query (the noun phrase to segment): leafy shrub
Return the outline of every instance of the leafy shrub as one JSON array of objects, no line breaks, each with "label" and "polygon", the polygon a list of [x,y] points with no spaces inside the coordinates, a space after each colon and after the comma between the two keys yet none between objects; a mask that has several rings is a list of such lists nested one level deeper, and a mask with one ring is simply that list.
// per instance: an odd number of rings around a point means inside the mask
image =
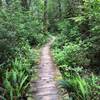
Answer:
[{"label": "leafy shrub", "polygon": [[100,94],[98,90],[100,89],[99,82],[98,84],[99,80],[99,77],[98,77],[93,74],[89,77],[89,76],[84,78],[84,76],[80,77],[78,73],[76,76],[71,72],[72,74],[71,73],[68,77],[68,73],[67,71],[67,75],[66,79],[60,81],[60,85],[63,89],[64,87],[65,92],[68,92],[69,94],[69,98],[73,100],[99,100],[100,96]]},{"label": "leafy shrub", "polygon": [[[9,60],[10,59],[14,58],[18,53],[23,52],[22,47],[22,45],[24,49],[25,43],[29,45],[29,43],[35,45],[43,44],[45,42],[46,38],[46,35],[45,37],[43,33],[42,35],[42,25],[40,21],[36,19],[33,18],[32,13],[31,11],[27,11],[27,12],[20,10],[22,9],[17,9],[15,10],[13,6],[11,8],[4,10],[5,9],[0,9],[0,24],[1,22],[0,27],[0,64],[4,64],[5,63],[6,65],[10,63]],[[38,35],[39,33],[39,37]],[[22,51],[20,51],[21,49]]]},{"label": "leafy shrub", "polygon": [[59,48],[54,49],[54,55],[58,65],[63,66],[61,65],[65,65],[69,67],[82,66],[89,65],[89,61],[90,62],[88,58],[86,58],[86,53],[84,53],[84,51],[80,46],[80,44],[66,43],[64,47],[63,45],[63,49],[57,49]]},{"label": "leafy shrub", "polygon": [[17,99],[19,98],[17,97],[25,96],[26,90],[29,85],[29,79],[30,81],[29,73],[28,72],[29,68],[26,64],[21,62],[22,61],[18,61],[17,58],[15,62],[13,62],[13,69],[9,70],[11,71],[7,70],[6,69],[5,75],[3,77],[4,81],[3,82],[3,86],[6,91],[4,92],[6,92],[4,96],[4,97],[8,99],[9,97],[10,100]]},{"label": "leafy shrub", "polygon": [[20,1],[17,0],[13,0],[11,4],[6,8],[7,7],[0,9],[0,87],[4,88],[5,91],[1,93],[1,90],[0,93],[0,100],[2,96],[3,99],[16,100],[14,99],[18,100],[19,97],[27,95],[26,94],[26,90],[29,85],[29,82],[31,78],[31,74],[32,74],[30,70],[32,67],[33,66],[34,68],[34,63],[35,55],[32,49],[34,49],[30,46],[36,46],[41,45],[46,41],[47,37],[48,36],[44,35],[42,31],[43,27],[41,20],[34,18],[33,13],[34,12],[23,10],[21,4],[20,6]]},{"label": "leafy shrub", "polygon": [[62,49],[66,42],[67,44],[68,40],[67,40],[65,35],[63,34],[58,34],[56,39],[52,46],[52,48],[57,48]]},{"label": "leafy shrub", "polygon": [[86,80],[81,78],[80,76],[74,77],[74,75],[72,79],[70,79],[64,80],[60,82],[61,85],[65,90],[66,88],[69,93],[69,98],[73,100],[90,100],[89,97],[90,93],[91,95],[90,87],[88,83],[87,81],[86,83]]},{"label": "leafy shrub", "polygon": [[[96,55],[100,53],[99,52],[97,53],[94,52],[99,50],[99,47],[95,47],[98,45],[99,41],[99,37],[91,35],[91,37],[87,38],[83,40],[82,40],[78,33],[78,30],[76,27],[71,26],[70,22],[63,22],[59,25],[61,33],[61,34],[58,35],[58,37],[55,42],[53,46],[53,54],[55,58],[55,60],[59,68],[62,75],[63,79],[61,82],[61,86],[69,93],[70,99],[75,100],[99,100],[99,93],[98,91],[99,87],[98,83],[99,81],[92,77],[89,77],[90,73],[87,72],[88,67],[90,67],[91,63],[93,63],[97,64],[97,62],[95,62],[99,58],[99,54],[97,57]],[[91,82],[95,83],[95,85],[91,84],[93,83]],[[86,72],[88,74],[85,76]],[[94,59],[94,57],[97,58],[97,59]],[[97,80],[94,82],[93,81],[93,80]],[[96,77],[97,79],[99,78],[97,77]],[[95,95],[96,97],[93,96]],[[75,31],[76,29],[77,31]],[[68,24],[65,24],[66,23]],[[82,68],[84,69],[81,69]]]},{"label": "leafy shrub", "polygon": [[[29,82],[31,78],[31,74],[33,73],[30,73],[30,68],[31,70],[32,66],[34,63],[35,55],[34,57],[33,51],[30,47],[28,43],[23,42],[23,43],[20,44],[21,48],[16,47],[15,49],[16,51],[14,55],[15,59],[16,60],[12,59],[12,61],[10,58],[10,62],[11,64],[6,68],[0,69],[1,77],[3,81],[2,83],[2,87],[4,88],[6,94],[3,96],[6,98],[12,100],[15,98],[18,99],[18,97],[23,96],[25,96],[26,90],[29,85]],[[4,70],[5,69],[7,70]]]},{"label": "leafy shrub", "polygon": [[68,20],[64,20],[58,23],[58,30],[62,31],[61,32],[61,34],[63,34],[66,38],[67,40],[73,42],[71,41],[76,41],[79,37],[80,35],[78,27],[73,25],[75,23],[70,24],[72,23]]},{"label": "leafy shrub", "polygon": [[[58,37],[55,42],[53,46],[53,51],[56,63],[57,63],[63,77],[63,81],[61,82],[62,86],[69,94],[71,98],[69,99],[74,100],[98,100],[100,99],[100,95],[99,91],[100,87],[99,77],[97,74],[100,74],[99,69],[100,69],[99,65],[100,67],[100,33],[100,12],[99,14],[100,8],[100,0],[90,0],[78,1],[78,0],[72,3],[72,0],[67,0],[68,7],[64,7],[66,12],[66,10],[70,10],[66,19],[64,18],[57,23],[58,28],[59,32]],[[93,73],[95,70],[96,74],[95,76],[94,74],[91,76],[92,71]],[[83,68],[82,71],[81,73],[81,68]],[[75,71],[77,68],[78,72]],[[80,11],[76,10],[79,9]]]},{"label": "leafy shrub", "polygon": [[93,100],[99,100],[100,98],[100,91],[99,93],[100,87],[100,77],[95,75],[92,73],[90,77],[87,78],[87,80],[91,88],[91,93],[90,100],[92,99]]}]

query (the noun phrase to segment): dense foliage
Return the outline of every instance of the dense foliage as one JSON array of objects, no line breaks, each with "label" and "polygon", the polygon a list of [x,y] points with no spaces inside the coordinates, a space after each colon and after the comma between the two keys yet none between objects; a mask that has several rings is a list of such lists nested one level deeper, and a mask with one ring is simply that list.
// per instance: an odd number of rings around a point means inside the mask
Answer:
[{"label": "dense foliage", "polygon": [[[99,28],[100,24],[99,23],[100,18],[99,20],[100,13],[99,15],[100,7],[100,1],[98,0],[83,0],[83,2],[81,2],[77,0],[75,1],[73,0],[73,3],[71,4],[72,0],[67,0],[68,4],[67,8],[68,13],[66,13],[66,18],[62,16],[62,18],[56,22],[57,33],[59,33],[53,46],[53,52],[55,59],[56,62],[62,74],[63,79],[60,83],[62,88],[66,89],[65,93],[68,92],[69,94],[69,99],[74,100],[98,100],[100,99],[100,95],[99,91],[100,87],[100,81],[99,77],[100,71],[100,62],[99,64],[100,56],[100,52],[99,54],[100,48],[99,49],[100,40],[99,42],[100,38],[99,33],[100,33]],[[64,8],[65,10],[65,7],[62,6],[62,10]],[[65,100],[68,98],[66,96]],[[65,0],[62,2],[66,2]],[[63,5],[62,3],[61,1],[61,5]],[[63,11],[61,14],[63,15]]]},{"label": "dense foliage", "polygon": [[[22,3],[18,0],[13,0],[15,1],[9,1],[9,5],[7,1],[5,6],[3,3],[6,3],[2,1],[2,5],[0,7],[0,100],[19,100],[17,99],[25,96],[27,92],[26,91],[29,86],[29,83],[31,79],[32,72],[31,70],[35,63],[34,61],[35,57],[35,52],[34,54],[32,46],[33,47],[41,45],[45,42],[47,36],[43,34],[43,27],[41,19],[37,19],[36,16],[33,16],[33,10],[26,9],[25,5],[22,6],[20,3]],[[35,69],[34,67],[33,69]]]},{"label": "dense foliage", "polygon": [[[63,87],[65,94],[69,94],[69,100],[99,100],[100,98],[100,70],[100,27],[100,0],[0,0],[0,100],[16,100],[21,99],[26,96],[27,90],[29,86],[31,78],[32,73],[31,69],[35,69],[35,58],[36,54],[33,50],[36,46],[40,46],[46,42],[48,34],[52,33],[56,38],[56,39],[52,47],[53,54],[56,63],[62,75],[63,79],[59,82],[62,89]],[[68,96],[63,99],[67,100]]]}]

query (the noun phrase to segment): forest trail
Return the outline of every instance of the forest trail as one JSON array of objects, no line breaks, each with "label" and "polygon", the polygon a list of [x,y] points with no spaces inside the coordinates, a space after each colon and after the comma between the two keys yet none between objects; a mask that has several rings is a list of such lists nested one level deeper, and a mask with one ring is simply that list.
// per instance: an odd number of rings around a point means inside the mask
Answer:
[{"label": "forest trail", "polygon": [[60,100],[59,97],[58,90],[57,88],[55,78],[54,80],[57,70],[54,65],[52,59],[50,52],[50,47],[54,40],[55,40],[54,36],[51,41],[44,46],[41,51],[41,56],[39,68],[39,78],[36,84],[37,90],[36,96],[36,100]]}]

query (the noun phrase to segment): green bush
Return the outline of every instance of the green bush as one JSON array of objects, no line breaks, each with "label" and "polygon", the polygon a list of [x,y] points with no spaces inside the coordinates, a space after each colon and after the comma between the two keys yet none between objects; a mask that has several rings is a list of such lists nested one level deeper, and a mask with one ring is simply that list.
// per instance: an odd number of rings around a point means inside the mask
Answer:
[{"label": "green bush", "polygon": [[88,66],[90,61],[86,56],[86,53],[83,52],[86,51],[82,48],[81,47],[80,45],[82,44],[67,43],[66,43],[64,47],[63,45],[63,49],[61,49],[55,48],[54,51],[54,55],[58,65],[63,66],[61,65],[65,65],[69,67],[84,66]]},{"label": "green bush", "polygon": [[12,100],[15,98],[18,99],[18,97],[25,96],[27,90],[26,90],[29,86],[29,82],[31,78],[31,73],[29,72],[32,67],[31,67],[29,62],[28,59],[23,58],[25,59],[21,61],[22,60],[15,59],[15,60],[12,64],[12,69],[8,70],[6,70],[5,75],[3,77],[4,80],[3,83],[4,90],[5,88],[6,90],[5,98],[8,98]]},{"label": "green bush", "polygon": [[70,23],[72,22],[68,20],[62,20],[64,21],[60,21],[58,24],[58,29],[62,35],[64,35],[65,38],[70,42],[74,41],[79,40],[80,36],[79,30],[77,26],[74,26],[74,23]]},{"label": "green bush", "polygon": [[91,91],[89,90],[91,90],[89,85],[87,81],[79,76],[75,77],[73,75],[73,78],[71,79],[64,80],[60,82],[61,86],[69,92],[69,98],[73,100],[90,100]]},{"label": "green bush", "polygon": [[99,77],[98,77],[93,74],[90,76],[86,77],[82,76],[82,77],[78,75],[74,75],[71,71],[72,75],[71,73],[68,77],[68,72],[69,72],[68,70],[66,79],[60,81],[60,83],[59,83],[62,88],[64,88],[65,92],[68,92],[69,94],[69,99],[76,100],[99,100],[100,94],[100,92],[98,90],[100,89],[99,82],[100,81]]},{"label": "green bush", "polygon": [[5,100],[5,99],[10,100],[18,100],[19,97],[27,95],[26,94],[27,87],[28,88],[31,77],[31,71],[30,71],[34,65],[35,54],[34,54],[32,46],[36,46],[41,45],[46,42],[47,36],[43,34],[43,30],[42,32],[43,26],[41,20],[34,18],[33,13],[30,9],[30,11],[23,10],[20,4],[20,1],[16,0],[13,0],[11,4],[8,6],[4,8],[0,9],[0,88],[2,87],[4,91],[2,93],[0,89],[0,99],[2,98]]}]

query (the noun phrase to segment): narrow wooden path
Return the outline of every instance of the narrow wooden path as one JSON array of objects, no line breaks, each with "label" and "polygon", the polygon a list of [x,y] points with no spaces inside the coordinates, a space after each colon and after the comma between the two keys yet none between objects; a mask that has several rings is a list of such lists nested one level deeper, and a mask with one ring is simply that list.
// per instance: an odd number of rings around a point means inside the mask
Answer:
[{"label": "narrow wooden path", "polygon": [[39,80],[38,80],[36,85],[37,87],[36,100],[60,100],[62,99],[59,99],[58,90],[56,86],[56,82],[54,78],[55,78],[56,72],[56,68],[54,66],[50,53],[50,47],[53,41],[54,41],[54,37],[49,44],[48,42],[42,49],[41,52],[41,58],[39,68]]}]

